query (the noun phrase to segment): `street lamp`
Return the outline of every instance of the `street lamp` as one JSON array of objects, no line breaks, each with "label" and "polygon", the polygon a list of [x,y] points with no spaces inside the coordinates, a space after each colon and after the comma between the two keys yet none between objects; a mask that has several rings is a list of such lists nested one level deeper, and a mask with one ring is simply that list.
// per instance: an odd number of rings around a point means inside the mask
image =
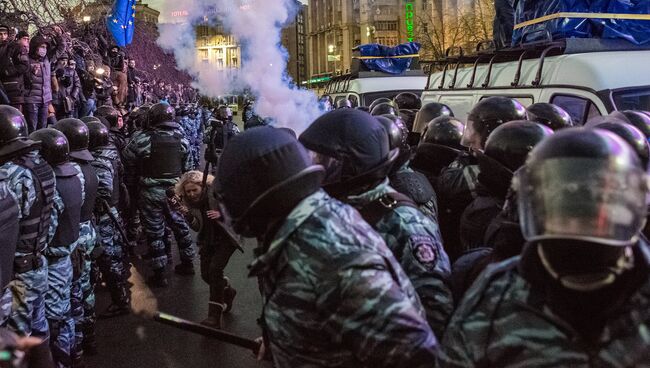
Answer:
[{"label": "street lamp", "polygon": [[87,15],[85,17],[84,15],[82,19],[84,23],[89,23],[91,21],[91,17]]},{"label": "street lamp", "polygon": [[335,45],[331,44],[328,47],[328,52],[331,54],[333,54],[335,50]]}]

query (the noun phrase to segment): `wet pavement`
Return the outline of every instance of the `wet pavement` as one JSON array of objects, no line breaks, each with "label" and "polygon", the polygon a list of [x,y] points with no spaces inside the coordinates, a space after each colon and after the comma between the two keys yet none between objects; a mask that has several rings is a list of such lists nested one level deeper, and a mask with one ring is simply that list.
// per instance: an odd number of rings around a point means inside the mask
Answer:
[{"label": "wet pavement", "polygon": [[[99,348],[99,355],[85,359],[89,368],[151,367],[156,368],[196,367],[231,367],[235,368],[262,367],[271,367],[270,363],[257,363],[250,351],[230,345],[130,315],[106,320],[99,320],[97,326],[97,337]],[[149,289],[142,281],[148,274],[148,269],[143,261],[136,260],[133,274],[131,281],[134,285],[132,289],[135,304],[142,301],[145,296],[153,294],[157,300],[160,311],[193,321],[201,321],[207,316],[208,286],[200,278],[197,259],[195,263],[197,274],[193,276],[180,276],[173,273],[173,266],[168,266],[170,286],[165,289]],[[226,270],[226,274],[238,292],[232,311],[224,317],[224,330],[244,337],[253,339],[260,336],[260,330],[256,323],[261,309],[261,301],[256,280],[247,278],[247,265],[251,262],[253,245],[251,241],[246,241],[246,255],[238,252],[234,254]],[[102,312],[110,302],[107,290],[99,290],[97,298],[97,310]],[[175,263],[178,263],[177,249],[175,250]]]}]

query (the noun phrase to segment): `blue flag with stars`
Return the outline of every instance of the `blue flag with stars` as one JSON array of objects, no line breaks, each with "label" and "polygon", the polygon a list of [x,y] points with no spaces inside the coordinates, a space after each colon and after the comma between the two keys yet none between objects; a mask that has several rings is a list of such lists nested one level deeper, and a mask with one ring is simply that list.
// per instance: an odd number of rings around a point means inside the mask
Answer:
[{"label": "blue flag with stars", "polygon": [[135,16],[136,0],[116,0],[113,5],[111,12],[107,16],[107,27],[114,39],[117,46],[124,47],[132,42],[135,26]]}]

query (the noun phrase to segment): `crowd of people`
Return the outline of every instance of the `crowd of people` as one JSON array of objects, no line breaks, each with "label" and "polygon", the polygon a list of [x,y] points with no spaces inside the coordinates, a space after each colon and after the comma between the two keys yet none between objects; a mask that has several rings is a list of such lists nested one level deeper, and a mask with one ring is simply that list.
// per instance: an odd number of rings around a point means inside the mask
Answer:
[{"label": "crowd of people", "polygon": [[[489,367],[550,366],[649,367],[650,254],[647,237],[650,114],[642,111],[622,111],[592,119],[579,128],[565,110],[544,102],[525,107],[514,99],[496,96],[482,99],[463,122],[443,103],[422,104],[418,96],[409,92],[354,108],[349,100],[322,99],[327,111],[298,136],[292,129],[273,127],[252,112],[250,100],[244,109],[245,131],[240,133],[226,104],[212,111],[192,103],[198,98],[191,88],[156,83],[151,97],[141,89],[134,63],[115,46],[109,50],[101,83],[97,84],[98,69],[65,55],[65,43],[17,32],[13,41],[0,26],[0,60],[5,66],[1,78],[6,98],[0,106],[0,287],[0,339],[6,352],[25,350],[44,367],[84,367],[83,356],[96,353],[95,320],[130,314],[130,260],[139,241],[149,251],[141,255],[151,267],[146,283],[153,288],[167,288],[173,243],[177,244],[181,262],[172,268],[181,278],[194,275],[197,249],[200,256],[200,276],[209,286],[208,317],[201,323],[221,330],[223,315],[231,310],[237,293],[223,271],[245,236],[258,242],[249,275],[257,277],[263,299],[259,358],[271,358],[276,367]],[[104,312],[95,313],[95,288],[104,284],[113,302]]]}]

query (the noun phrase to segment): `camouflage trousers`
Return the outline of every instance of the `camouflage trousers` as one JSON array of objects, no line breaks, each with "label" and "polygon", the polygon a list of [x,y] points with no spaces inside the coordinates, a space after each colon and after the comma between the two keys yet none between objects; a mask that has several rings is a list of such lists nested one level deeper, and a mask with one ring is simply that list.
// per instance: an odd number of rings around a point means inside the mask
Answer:
[{"label": "camouflage trousers", "polygon": [[75,324],[71,312],[71,293],[73,273],[72,264],[70,255],[59,257],[48,257],[48,287],[45,297],[45,312],[48,322],[50,330],[50,344],[52,353],[56,366],[62,368],[71,366],[71,352],[75,345]]},{"label": "camouflage trousers", "polygon": [[167,199],[165,187],[147,187],[140,192],[139,205],[141,213],[141,219],[147,238],[150,249],[151,261],[151,265],[152,269],[159,269],[164,268],[167,263],[167,255],[164,240],[166,223],[171,228],[179,248],[180,257],[182,262],[190,262],[195,258],[195,253],[189,227],[184,217],[179,213],[170,209]]},{"label": "camouflage trousers", "polygon": [[200,169],[201,155],[201,150],[202,142],[198,139],[190,148],[190,154],[192,162],[192,166],[191,167],[195,170],[196,170]]},{"label": "camouflage trousers", "polygon": [[43,266],[33,270],[22,273],[17,273],[14,279],[8,284],[12,294],[12,303],[11,314],[8,323],[9,329],[20,335],[31,336],[46,338],[49,336],[49,329],[45,311],[45,297],[48,287],[48,272],[47,261],[44,256],[41,256]]},{"label": "camouflage trousers", "polygon": [[92,258],[92,254],[95,249],[97,240],[97,236],[95,228],[92,221],[81,223],[78,245],[83,251],[84,259],[81,275],[78,281],[82,295],[82,301],[83,313],[79,317],[75,312],[75,322],[77,330],[81,331],[81,325],[89,323],[94,325],[95,321],[95,284],[91,277],[94,261]]},{"label": "camouflage trousers", "polygon": [[[122,305],[128,303],[128,299],[126,284],[126,275],[124,259],[124,253],[122,244],[125,240],[121,236],[116,224],[109,214],[104,214],[99,217],[98,226],[99,239],[103,248],[103,252],[97,262],[104,281],[105,281],[111,295],[112,301],[115,304]],[[114,218],[119,221],[120,217],[116,207],[111,207],[110,211]]]},{"label": "camouflage trousers", "polygon": [[0,327],[5,327],[11,313],[12,301],[12,296],[10,288],[6,287],[0,295]]}]

